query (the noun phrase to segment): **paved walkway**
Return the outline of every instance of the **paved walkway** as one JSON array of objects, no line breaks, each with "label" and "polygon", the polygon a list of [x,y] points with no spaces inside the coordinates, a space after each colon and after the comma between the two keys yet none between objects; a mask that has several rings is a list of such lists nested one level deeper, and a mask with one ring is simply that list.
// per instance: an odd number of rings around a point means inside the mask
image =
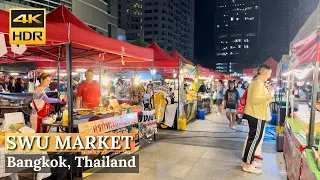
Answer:
[{"label": "paved walkway", "polygon": [[243,144],[245,138],[247,134],[247,126],[242,125],[238,125],[235,130],[229,129],[227,119],[223,116],[218,117],[214,115],[208,115],[205,121],[198,120],[187,125],[187,131],[159,130],[156,141],[152,142],[149,146],[143,148],[139,151],[140,159],[140,174],[94,174],[84,179],[87,180],[179,180],[213,180],[217,179],[226,180],[277,180],[286,179],[285,174],[285,167],[282,153],[276,153],[275,148],[275,143],[268,143],[264,142],[263,147],[263,175],[254,175],[246,173],[241,170],[241,159]]}]

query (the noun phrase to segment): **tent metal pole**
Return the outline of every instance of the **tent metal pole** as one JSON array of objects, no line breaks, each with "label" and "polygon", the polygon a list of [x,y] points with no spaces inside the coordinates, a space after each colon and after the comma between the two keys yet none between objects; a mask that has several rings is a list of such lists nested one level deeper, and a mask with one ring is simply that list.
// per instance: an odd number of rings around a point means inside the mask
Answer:
[{"label": "tent metal pole", "polygon": [[[58,92],[57,90],[58,94],[58,97],[60,97],[60,71],[61,67],[60,60],[60,54],[58,59],[57,66],[57,88]],[[58,111],[58,117],[62,116],[61,115],[61,111]]]},{"label": "tent metal pole", "polygon": [[291,94],[290,92],[292,92],[292,89],[290,85],[291,81],[290,83],[290,74],[287,78],[287,82],[286,95],[286,116],[289,117],[289,104],[290,98],[289,98]]},{"label": "tent metal pole", "polygon": [[153,105],[154,107],[151,108],[155,109],[155,97],[154,84],[154,76],[155,72],[154,65],[154,61],[152,61],[152,68],[151,72],[152,78],[152,87],[153,101]]},{"label": "tent metal pole", "polygon": [[70,133],[72,132],[73,124],[73,98],[72,81],[72,48],[72,44],[70,43],[66,45],[66,52],[67,76],[67,89],[68,107],[68,128]]},{"label": "tent metal pole", "polygon": [[314,135],[315,119],[316,107],[317,97],[318,83],[319,67],[319,63],[318,60],[315,64],[315,68],[313,72],[313,80],[312,97],[311,105],[310,120],[309,128],[308,139],[308,147],[310,150],[313,146],[314,140]]},{"label": "tent metal pole", "polygon": [[179,111],[180,107],[180,94],[181,96],[180,91],[180,74],[181,62],[179,58],[179,62],[178,75],[178,99],[177,114],[176,121],[175,125],[177,125],[173,128],[178,129],[178,120],[180,116],[180,109]]},{"label": "tent metal pole", "polygon": [[[73,96],[72,77],[72,46],[71,41],[70,43],[66,45],[66,62],[67,68],[67,89],[68,107],[68,132],[71,133],[72,133],[73,127]],[[73,178],[73,166],[72,159],[70,162],[71,167],[70,180],[74,179]],[[69,155],[72,156],[72,153]],[[69,158],[71,159],[71,157]]]},{"label": "tent metal pole", "polygon": [[99,75],[99,76],[100,89],[102,89],[102,75],[103,67],[102,69],[102,64],[100,61]]},{"label": "tent metal pole", "polygon": [[[290,98],[291,112],[292,114],[294,111],[294,91],[293,93],[294,87],[294,79],[295,81],[294,74],[294,69],[292,69],[291,79],[290,77],[291,83],[290,81],[291,85],[291,90],[290,88],[291,92],[289,92]],[[291,118],[293,118],[292,116]]]}]

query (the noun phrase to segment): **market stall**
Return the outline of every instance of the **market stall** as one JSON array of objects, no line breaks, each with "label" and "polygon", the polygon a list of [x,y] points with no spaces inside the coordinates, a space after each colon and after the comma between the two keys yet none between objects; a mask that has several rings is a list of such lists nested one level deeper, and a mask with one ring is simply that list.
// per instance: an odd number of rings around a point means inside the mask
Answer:
[{"label": "market stall", "polygon": [[[284,152],[286,161],[287,171],[289,179],[316,179],[319,167],[315,168],[309,165],[319,161],[319,153],[316,149],[318,148],[318,142],[316,145],[315,141],[318,137],[316,135],[319,131],[318,127],[319,113],[316,108],[317,102],[317,98],[319,71],[319,53],[319,33],[318,29],[319,25],[319,14],[320,8],[318,7],[301,28],[291,44],[290,51],[290,57],[289,70],[285,74],[287,77],[287,95],[286,99],[287,103],[286,111],[287,113],[291,112],[289,117],[286,119],[286,123],[284,137]],[[307,98],[301,102],[301,98],[297,100],[294,95],[295,82],[308,79],[311,78],[312,82],[311,101]],[[300,144],[301,144],[308,148],[307,152]],[[313,156],[310,156],[310,151],[313,151]],[[292,160],[296,161],[295,165],[292,164]],[[299,143],[293,139],[299,139],[300,143]],[[289,108],[289,100],[291,106]],[[312,71],[313,76],[310,75]],[[294,151],[293,149],[298,149]]]},{"label": "market stall", "polygon": [[[148,48],[142,48],[120,41],[103,36],[93,31],[76,17],[64,6],[60,6],[57,11],[53,11],[47,15],[49,17],[46,25],[47,29],[47,44],[44,46],[29,46],[22,52],[17,53],[16,49],[9,46],[6,48],[7,52],[2,55],[3,62],[11,62],[9,63],[24,61],[42,63],[43,66],[52,67],[57,67],[57,75],[60,76],[60,71],[63,67],[66,71],[67,97],[69,99],[66,110],[64,112],[61,121],[54,122],[50,117],[46,118],[43,123],[44,126],[56,125],[56,127],[60,126],[69,132],[75,132],[75,129],[79,130],[81,124],[98,121],[102,119],[112,123],[117,122],[119,117],[126,116],[128,112],[141,111],[141,107],[136,107],[124,104],[119,107],[100,107],[91,109],[85,108],[75,108],[72,100],[74,95],[72,90],[72,76],[73,64],[83,68],[95,68],[99,70],[100,78],[100,87],[102,83],[101,75],[104,67],[110,64],[116,64],[123,67],[126,63],[133,63],[148,62],[153,63],[153,50]],[[0,21],[0,34],[3,41],[8,40],[9,28],[9,21]],[[1,19],[9,19],[9,13],[4,11],[0,11],[0,15]],[[138,117],[137,113],[133,114],[136,123]],[[121,126],[111,130],[118,130],[122,128]],[[92,120],[92,117],[99,117],[97,118]],[[109,115],[114,117],[105,117]],[[82,174],[84,177],[86,174]]]}]

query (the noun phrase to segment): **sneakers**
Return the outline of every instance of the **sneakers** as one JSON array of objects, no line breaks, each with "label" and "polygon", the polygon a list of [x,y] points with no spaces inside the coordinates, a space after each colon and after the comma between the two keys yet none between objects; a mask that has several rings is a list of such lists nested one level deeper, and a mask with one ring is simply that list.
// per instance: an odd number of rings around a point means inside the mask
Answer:
[{"label": "sneakers", "polygon": [[216,112],[216,116],[221,116],[221,113],[218,112],[217,114]]}]

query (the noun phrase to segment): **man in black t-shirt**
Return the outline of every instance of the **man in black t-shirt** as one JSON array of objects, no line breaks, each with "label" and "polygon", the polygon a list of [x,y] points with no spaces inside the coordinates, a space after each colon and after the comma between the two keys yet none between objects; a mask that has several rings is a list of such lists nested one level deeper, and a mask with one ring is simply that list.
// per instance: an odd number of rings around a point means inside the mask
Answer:
[{"label": "man in black t-shirt", "polygon": [[240,98],[239,92],[235,88],[235,83],[232,81],[230,81],[229,84],[229,89],[226,91],[225,96],[225,101],[226,115],[230,123],[229,126],[233,129],[235,129],[236,117],[236,112],[237,106],[239,102]]}]

